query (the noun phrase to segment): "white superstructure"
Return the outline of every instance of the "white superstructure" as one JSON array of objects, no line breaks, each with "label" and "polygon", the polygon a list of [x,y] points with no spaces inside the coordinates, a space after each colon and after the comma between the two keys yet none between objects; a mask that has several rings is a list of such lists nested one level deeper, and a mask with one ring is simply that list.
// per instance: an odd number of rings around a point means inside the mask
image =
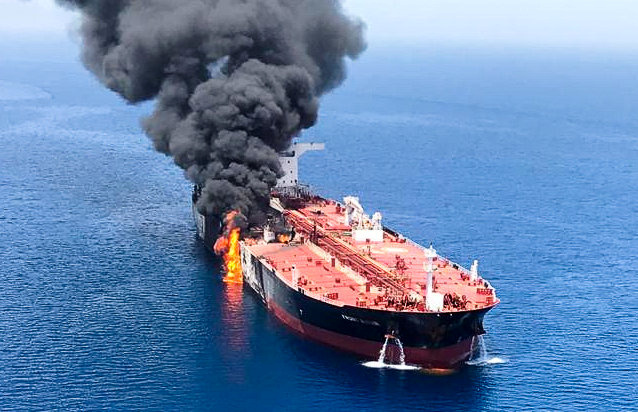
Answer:
[{"label": "white superstructure", "polygon": [[295,186],[298,184],[298,160],[301,155],[308,151],[315,151],[324,150],[325,146],[323,143],[302,143],[294,142],[286,152],[282,152],[279,156],[281,165],[284,172],[284,176],[278,180],[276,187],[279,188]]},{"label": "white superstructure", "polygon": [[348,196],[344,198],[345,209],[344,222],[347,225],[352,226],[352,235],[356,242],[383,242],[383,227],[381,222],[382,216],[380,212],[375,212],[371,218],[365,213],[363,208],[360,203],[358,197]]}]

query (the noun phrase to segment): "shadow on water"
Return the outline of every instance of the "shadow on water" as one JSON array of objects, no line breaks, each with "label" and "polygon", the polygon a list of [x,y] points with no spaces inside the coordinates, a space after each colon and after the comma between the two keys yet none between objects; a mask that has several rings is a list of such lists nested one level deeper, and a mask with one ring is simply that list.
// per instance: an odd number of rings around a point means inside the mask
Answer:
[{"label": "shadow on water", "polygon": [[307,359],[315,357],[314,363],[318,376],[317,380],[329,381],[338,376],[342,392],[354,398],[357,403],[371,407],[375,404],[393,405],[402,409],[412,409],[421,408],[425,403],[432,409],[463,409],[482,410],[488,402],[490,395],[489,374],[485,370],[475,367],[470,368],[466,367],[448,374],[433,374],[424,370],[371,369],[361,365],[361,359],[326,348],[319,349],[317,344],[299,339],[297,344],[302,348],[300,352]]},{"label": "shadow on water", "polygon": [[[256,295],[244,287],[244,302],[250,302],[252,314],[245,313],[250,319],[252,353],[248,358],[253,364],[244,366],[253,373],[265,374],[274,381],[285,382],[288,389],[296,388],[301,392],[305,392],[309,403],[320,409],[330,404],[336,407],[357,404],[360,409],[376,408],[380,405],[394,405],[403,409],[422,408],[425,403],[438,409],[478,408],[483,409],[491,396],[488,371],[480,367],[466,367],[447,375],[432,375],[423,370],[370,369],[362,365],[363,359],[309,340],[296,334],[277,321],[267,310]],[[321,393],[307,389],[321,387]]]},{"label": "shadow on water", "polygon": [[206,290],[202,315],[207,334],[206,349],[196,358],[199,364],[196,368],[201,374],[200,382],[205,385],[203,397],[219,404],[220,397],[234,399],[242,393],[237,389],[249,386],[248,377],[252,374],[263,375],[267,370],[253,370],[256,363],[254,352],[263,340],[259,325],[263,323],[267,315],[266,310],[257,297],[247,286],[239,284],[231,284],[223,282],[223,264],[222,259],[204,246],[198,237],[194,236],[191,252],[194,259],[200,263],[198,276],[202,282],[202,287]]},{"label": "shadow on water", "polygon": [[[637,337],[634,288],[636,229],[636,164],[635,87],[614,87],[635,84],[635,61],[577,56],[561,59],[532,49],[527,60],[506,53],[489,67],[484,55],[416,56],[409,52],[358,62],[347,86],[324,101],[324,116],[309,137],[326,143],[330,151],[303,161],[303,179],[331,198],[352,193],[385,213],[389,224],[422,243],[434,239],[455,260],[468,262],[479,254],[505,303],[489,319],[494,352],[517,360],[506,365],[471,366],[449,376],[433,376],[420,372],[365,368],[360,359],[297,337],[278,323],[246,286],[239,295],[221,282],[220,263],[197,239],[189,208],[190,186],[168,159],[159,158],[139,129],[138,119],[149,107],[132,110],[100,88],[75,60],[72,64],[47,62],[47,71],[33,72],[42,65],[23,62],[0,66],[1,80],[45,89],[54,98],[0,103],[0,162],[4,167],[0,179],[0,310],[0,409],[154,409],[309,410],[343,409],[384,410],[537,410],[636,410],[635,343]],[[369,80],[384,77],[402,54],[410,57],[412,68],[371,92]],[[577,81],[564,84],[577,64]],[[422,101],[423,94],[443,104]],[[425,66],[432,75],[421,76]]]},{"label": "shadow on water", "polygon": [[[256,405],[267,404],[273,407],[284,406],[287,398],[286,392],[294,390],[306,394],[308,409],[320,409],[330,404],[338,407],[358,404],[362,410],[375,408],[379,405],[394,405],[406,409],[420,408],[425,404],[438,409],[469,408],[484,409],[490,395],[489,373],[481,367],[467,367],[447,375],[431,375],[422,370],[409,371],[365,368],[362,364],[362,359],[298,336],[276,320],[267,310],[257,295],[247,286],[228,284],[221,281],[221,261],[195,238],[191,252],[200,265],[198,277],[207,291],[202,316],[207,329],[207,341],[196,360],[201,380],[206,386],[202,397],[231,405],[243,400],[244,394],[251,392],[253,397],[249,403]],[[321,387],[319,392],[308,389]]]},{"label": "shadow on water", "polygon": [[357,389],[363,391],[373,387],[383,396],[383,400],[390,403],[394,400],[400,400],[399,404],[407,408],[417,408],[425,403],[435,409],[444,409],[452,407],[456,409],[483,410],[489,402],[490,393],[489,376],[484,370],[473,368],[465,368],[451,374],[445,375],[435,375],[429,374],[424,371],[409,372],[390,370],[379,370],[366,373],[367,379],[356,379],[361,382]]},{"label": "shadow on water", "polygon": [[193,227],[193,232],[192,241],[190,247],[190,252],[194,259],[195,259],[207,268],[211,274],[220,274],[222,267],[222,260],[210,250],[206,248],[197,234]]}]

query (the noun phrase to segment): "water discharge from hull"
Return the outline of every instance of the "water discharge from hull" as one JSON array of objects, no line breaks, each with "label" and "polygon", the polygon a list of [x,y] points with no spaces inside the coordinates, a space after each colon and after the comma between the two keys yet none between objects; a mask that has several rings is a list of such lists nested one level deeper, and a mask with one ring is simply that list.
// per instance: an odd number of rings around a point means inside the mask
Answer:
[{"label": "water discharge from hull", "polygon": [[467,365],[474,366],[481,366],[495,364],[502,364],[507,363],[507,360],[499,357],[490,357],[487,351],[486,345],[483,336],[476,336],[476,343],[477,346],[476,351],[476,355],[470,360],[466,362]]},{"label": "water discharge from hull", "polygon": [[399,347],[400,355],[399,364],[401,365],[405,365],[405,355],[403,346],[400,340],[400,339],[397,338],[396,341],[397,346]]},{"label": "water discharge from hull", "polygon": [[378,361],[379,363],[383,363],[385,359],[386,355],[387,345],[390,338],[389,336],[386,336],[385,340],[379,355]]},{"label": "water discharge from hull", "polygon": [[[380,351],[378,359],[375,361],[364,362],[362,365],[366,367],[372,368],[383,369],[381,368],[400,370],[417,370],[421,369],[420,367],[411,365],[405,365],[405,355],[404,351],[403,346],[399,338],[394,337],[390,335],[387,335]],[[399,351],[399,364],[385,363],[387,355],[388,344],[391,339],[394,341]]]}]

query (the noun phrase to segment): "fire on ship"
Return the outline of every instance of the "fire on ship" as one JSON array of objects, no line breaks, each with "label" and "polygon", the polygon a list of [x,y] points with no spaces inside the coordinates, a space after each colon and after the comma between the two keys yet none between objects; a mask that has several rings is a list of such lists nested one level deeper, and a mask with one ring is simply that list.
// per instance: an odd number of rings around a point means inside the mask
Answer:
[{"label": "fire on ship", "polygon": [[[323,149],[323,143],[295,143],[280,158],[285,173],[272,193],[270,218],[264,226],[244,233],[240,242],[241,268],[243,280],[262,300],[270,312],[285,325],[302,336],[358,355],[366,359],[377,360],[383,348],[383,361],[393,363],[403,363],[430,368],[457,369],[471,357],[479,336],[485,333],[483,319],[487,312],[499,303],[494,288],[478,274],[478,261],[474,262],[469,270],[439,255],[434,248],[419,245],[383,225],[381,213],[366,214],[357,197],[348,196],[339,202],[316,195],[298,182],[298,159],[306,151]],[[220,233],[221,221],[218,217],[201,215],[195,206],[199,193],[196,187],[193,194],[193,211],[199,236],[211,249]]]}]

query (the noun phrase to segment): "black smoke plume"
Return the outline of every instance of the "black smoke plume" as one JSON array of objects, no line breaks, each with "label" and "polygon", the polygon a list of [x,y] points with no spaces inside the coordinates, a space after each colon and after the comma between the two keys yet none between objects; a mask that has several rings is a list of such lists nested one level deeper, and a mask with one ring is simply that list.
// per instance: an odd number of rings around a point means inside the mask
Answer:
[{"label": "black smoke plume", "polygon": [[339,0],[57,0],[60,4],[78,9],[82,14],[82,58],[85,65],[108,87],[132,103],[156,98],[154,113],[143,120],[143,126],[157,150],[172,156],[191,181],[203,187],[197,207],[207,214],[222,215],[231,210],[238,210],[252,223],[260,222],[269,199],[270,190],[282,174],[277,152],[289,147],[292,138],[316,122],[320,95],[341,84],[345,77],[345,57],[355,58],[364,50],[363,23],[345,16]]}]

